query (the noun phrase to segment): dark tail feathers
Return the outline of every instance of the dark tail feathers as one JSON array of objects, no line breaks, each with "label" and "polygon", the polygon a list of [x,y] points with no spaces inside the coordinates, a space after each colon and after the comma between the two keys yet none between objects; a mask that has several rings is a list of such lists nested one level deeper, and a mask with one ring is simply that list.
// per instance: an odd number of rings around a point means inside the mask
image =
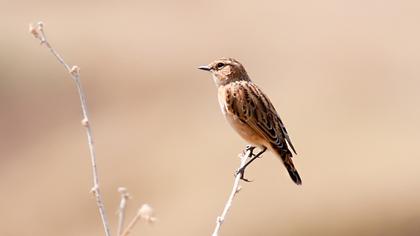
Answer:
[{"label": "dark tail feathers", "polygon": [[298,172],[294,166],[292,159],[292,154],[288,149],[287,151],[283,150],[278,150],[276,147],[275,149],[278,153],[280,156],[283,162],[283,163],[287,170],[291,178],[297,185],[301,185],[302,183],[302,181],[298,173]]},{"label": "dark tail feathers", "polygon": [[288,164],[287,161],[283,160],[283,162],[286,167],[291,178],[297,185],[301,185],[302,183],[301,179],[298,173],[298,172],[294,166],[290,157],[287,157],[290,161]]}]

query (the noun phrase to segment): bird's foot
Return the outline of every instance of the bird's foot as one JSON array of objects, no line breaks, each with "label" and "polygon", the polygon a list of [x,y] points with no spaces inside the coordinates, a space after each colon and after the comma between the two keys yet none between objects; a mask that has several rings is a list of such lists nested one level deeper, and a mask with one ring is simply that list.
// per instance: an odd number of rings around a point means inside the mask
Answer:
[{"label": "bird's foot", "polygon": [[263,153],[268,149],[265,147],[259,152],[256,154],[253,153],[253,152],[256,147],[249,145],[247,145],[244,155],[246,155],[246,152],[250,151],[249,156],[245,157],[246,159],[250,158],[246,163],[235,172],[235,176],[239,175],[237,174],[241,174],[241,175],[240,179],[245,181],[246,182],[252,182],[244,177],[246,167],[254,161],[255,159],[260,158],[261,158]]},{"label": "bird's foot", "polygon": [[254,151],[256,147],[251,145],[247,145],[245,148],[243,155],[246,155],[248,151],[250,151],[250,155],[248,156],[252,157],[254,155],[253,152]]},{"label": "bird's foot", "polygon": [[246,166],[244,166],[240,168],[235,172],[234,176],[235,174],[235,178],[238,174],[242,175],[240,177],[240,179],[246,182],[252,182],[252,180],[249,180],[245,178],[244,173],[245,175],[245,170]]}]

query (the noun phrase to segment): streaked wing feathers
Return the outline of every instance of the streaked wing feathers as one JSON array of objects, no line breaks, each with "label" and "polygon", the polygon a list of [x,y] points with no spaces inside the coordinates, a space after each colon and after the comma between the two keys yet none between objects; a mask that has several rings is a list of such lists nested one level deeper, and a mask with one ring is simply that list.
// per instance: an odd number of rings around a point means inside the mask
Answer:
[{"label": "streaked wing feathers", "polygon": [[246,81],[235,82],[229,93],[231,97],[229,99],[228,109],[232,111],[242,121],[248,124],[255,131],[264,137],[274,146],[288,152],[287,143],[296,155],[296,152],[285,127],[274,107],[268,98],[254,83]]}]

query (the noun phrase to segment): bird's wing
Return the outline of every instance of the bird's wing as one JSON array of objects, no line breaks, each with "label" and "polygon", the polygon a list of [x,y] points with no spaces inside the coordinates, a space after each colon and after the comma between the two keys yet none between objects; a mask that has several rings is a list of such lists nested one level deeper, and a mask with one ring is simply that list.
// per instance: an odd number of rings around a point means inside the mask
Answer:
[{"label": "bird's wing", "polygon": [[285,127],[274,107],[266,95],[252,82],[243,82],[234,87],[234,93],[238,94],[236,97],[235,106],[238,117],[255,131],[267,139],[273,146],[285,151],[288,151],[287,143],[296,155],[296,152]]}]

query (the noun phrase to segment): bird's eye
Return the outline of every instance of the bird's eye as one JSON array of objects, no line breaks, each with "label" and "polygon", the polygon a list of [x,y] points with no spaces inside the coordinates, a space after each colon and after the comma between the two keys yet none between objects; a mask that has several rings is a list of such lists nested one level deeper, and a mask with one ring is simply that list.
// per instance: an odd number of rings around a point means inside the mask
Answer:
[{"label": "bird's eye", "polygon": [[223,63],[219,63],[216,65],[216,69],[220,69],[224,67],[226,65]]}]

